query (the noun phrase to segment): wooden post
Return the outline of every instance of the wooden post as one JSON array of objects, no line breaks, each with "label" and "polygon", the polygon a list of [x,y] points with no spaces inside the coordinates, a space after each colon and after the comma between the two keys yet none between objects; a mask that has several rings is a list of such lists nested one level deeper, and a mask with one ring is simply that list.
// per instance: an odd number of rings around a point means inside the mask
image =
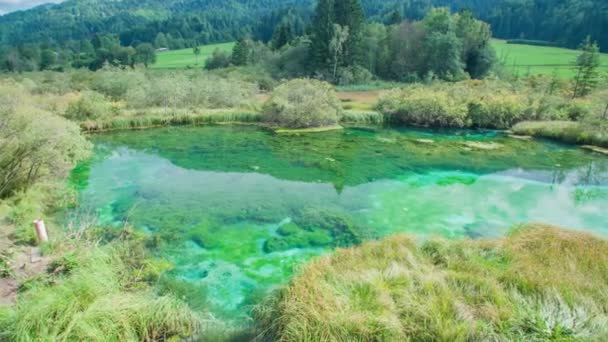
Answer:
[{"label": "wooden post", "polygon": [[607,102],[603,115],[603,119],[608,119],[608,104]]},{"label": "wooden post", "polygon": [[39,241],[42,242],[47,242],[48,240],[48,233],[43,220],[39,219],[34,221],[34,224],[37,236]]}]

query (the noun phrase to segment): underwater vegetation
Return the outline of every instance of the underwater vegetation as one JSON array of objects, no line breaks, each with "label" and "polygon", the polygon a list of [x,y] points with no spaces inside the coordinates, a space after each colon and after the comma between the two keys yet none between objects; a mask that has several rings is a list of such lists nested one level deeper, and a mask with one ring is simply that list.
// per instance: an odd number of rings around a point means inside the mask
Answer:
[{"label": "underwater vegetation", "polygon": [[146,245],[153,254],[175,265],[158,283],[162,293],[179,293],[191,306],[211,311],[218,319],[251,323],[250,310],[270,290],[288,281],[304,262],[336,248],[349,247],[398,233],[407,233],[423,237],[442,236],[450,239],[500,237],[514,224],[530,221],[584,228],[607,235],[608,220],[603,209],[608,203],[608,158],[579,148],[541,141],[514,139],[495,131],[446,130],[440,131],[370,128],[355,128],[310,134],[277,134],[259,127],[221,125],[198,127],[173,127],[133,132],[116,132],[93,136],[95,156],[73,172],[72,183],[80,192],[80,208],[70,214],[74,218],[94,214],[99,223],[118,230],[127,222],[147,236]]}]

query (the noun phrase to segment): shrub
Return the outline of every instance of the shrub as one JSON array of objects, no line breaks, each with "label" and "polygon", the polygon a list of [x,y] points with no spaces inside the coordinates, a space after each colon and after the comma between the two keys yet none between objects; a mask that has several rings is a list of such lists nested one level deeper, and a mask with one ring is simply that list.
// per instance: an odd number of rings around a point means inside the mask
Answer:
[{"label": "shrub", "polygon": [[301,274],[255,309],[255,314],[267,338],[278,341],[316,340],[339,341],[378,341],[417,340],[439,341],[584,340],[605,340],[608,336],[607,315],[605,309],[608,304],[608,242],[584,233],[567,231],[552,227],[538,225],[518,228],[501,240],[458,241],[432,240],[420,244],[404,236],[396,236],[381,241],[369,242],[352,249],[340,250],[333,255],[319,258],[305,266]]},{"label": "shrub", "polygon": [[467,108],[465,104],[443,91],[432,92],[420,87],[416,87],[408,90],[395,90],[387,92],[381,95],[377,106],[378,110],[388,116],[388,120],[394,123],[401,124],[408,124],[420,126],[447,127],[469,127],[470,123],[467,117]]},{"label": "shrub", "polygon": [[117,107],[107,100],[103,95],[93,91],[86,91],[80,94],[80,97],[70,102],[66,111],[65,116],[70,119],[78,121],[93,120],[108,116],[117,112]]},{"label": "shrub", "polygon": [[553,139],[568,143],[579,144],[590,144],[604,147],[608,147],[608,124],[594,120],[590,120],[582,122],[562,121],[528,121],[519,123],[512,128],[512,131],[517,134]]},{"label": "shrub", "polygon": [[206,60],[205,65],[205,70],[211,70],[223,68],[230,66],[231,60],[231,54],[227,52],[223,51],[217,48],[213,53],[211,57]]},{"label": "shrub", "polygon": [[474,127],[488,128],[507,129],[516,123],[522,120],[529,119],[533,116],[534,110],[527,104],[527,100],[524,96],[514,95],[503,95],[499,94],[495,96],[491,95],[478,100],[472,100],[468,104],[468,112],[471,122]]},{"label": "shrub", "polygon": [[94,73],[90,84],[90,88],[106,96],[115,101],[118,101],[124,99],[129,89],[140,87],[146,83],[146,77],[144,71],[137,69],[132,70],[114,67],[106,66],[104,68]]},{"label": "shrub", "polygon": [[76,163],[87,156],[90,145],[81,134],[78,126],[63,118],[27,105],[22,93],[12,94],[12,91],[0,92],[0,158],[0,198],[5,197],[17,191],[24,189],[42,179],[63,179]]},{"label": "shrub", "polygon": [[330,84],[321,81],[304,79],[296,79],[285,83],[276,88],[268,101],[264,104],[263,113],[263,121],[285,127],[292,128],[304,128],[336,125],[340,118],[342,108],[341,103],[337,97],[333,88]]}]

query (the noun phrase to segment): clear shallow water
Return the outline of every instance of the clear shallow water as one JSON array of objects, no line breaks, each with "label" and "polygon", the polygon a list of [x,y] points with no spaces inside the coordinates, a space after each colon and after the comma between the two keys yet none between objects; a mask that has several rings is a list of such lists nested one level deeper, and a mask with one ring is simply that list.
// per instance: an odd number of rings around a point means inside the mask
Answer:
[{"label": "clear shallow water", "polygon": [[153,237],[155,253],[176,265],[160,286],[186,297],[194,307],[208,309],[223,319],[246,320],[249,309],[269,288],[287,281],[297,266],[311,257],[340,246],[346,246],[396,233],[408,233],[422,236],[439,235],[451,238],[474,238],[500,236],[515,224],[526,222],[544,222],[608,235],[608,158],[576,148],[551,143],[513,139],[494,132],[451,131],[442,133],[413,130],[377,129],[357,129],[298,136],[280,136],[252,126],[215,126],[166,128],[134,132],[123,132],[92,136],[96,145],[94,158],[73,171],[72,182],[81,192],[81,213],[95,213],[101,223],[119,227],[126,221]]}]

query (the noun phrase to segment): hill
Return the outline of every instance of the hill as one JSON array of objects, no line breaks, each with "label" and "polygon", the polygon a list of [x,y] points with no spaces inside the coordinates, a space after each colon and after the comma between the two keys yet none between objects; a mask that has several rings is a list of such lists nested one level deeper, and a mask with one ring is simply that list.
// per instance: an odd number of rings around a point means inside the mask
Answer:
[{"label": "hill", "polygon": [[[88,39],[99,33],[119,34],[123,45],[134,45],[141,42],[153,42],[159,33],[171,36],[176,43],[172,48],[187,47],[197,44],[235,40],[245,35],[265,40],[269,39],[275,26],[286,16],[290,7],[303,22],[308,22],[315,0],[131,0],[113,1],[91,0],[69,0],[60,4],[41,6],[30,10],[11,13],[0,17],[0,46],[18,46],[28,43],[68,46],[76,41]],[[588,34],[604,48],[608,48],[608,31],[604,29],[608,24],[608,3],[604,0],[555,0],[548,4],[546,0],[407,0],[361,0],[368,19],[385,22],[397,18],[419,19],[433,6],[447,6],[456,11],[465,8],[470,9],[480,18],[490,23],[497,37],[538,39],[555,42],[568,47],[576,47]]]}]

